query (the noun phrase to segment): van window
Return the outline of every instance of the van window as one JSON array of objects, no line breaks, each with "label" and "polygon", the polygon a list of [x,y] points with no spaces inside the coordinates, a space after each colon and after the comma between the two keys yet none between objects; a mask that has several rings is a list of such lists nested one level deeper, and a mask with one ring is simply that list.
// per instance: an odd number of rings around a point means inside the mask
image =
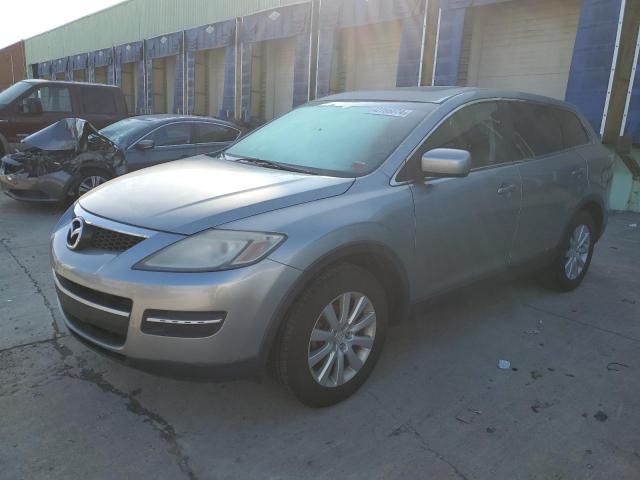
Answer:
[{"label": "van window", "polygon": [[564,149],[560,120],[555,108],[537,104],[518,101],[509,102],[511,124],[516,146],[523,159],[550,154]]},{"label": "van window", "polygon": [[94,114],[115,114],[117,111],[113,93],[110,89],[98,88],[81,88],[81,94],[83,109],[85,113]]},{"label": "van window", "polygon": [[556,114],[560,120],[564,148],[570,148],[581,145],[587,144],[590,140],[581,121],[579,119],[573,112],[563,109],[556,109]]},{"label": "van window", "polygon": [[72,112],[72,107],[69,89],[67,87],[59,86],[42,86],[32,92],[27,98],[35,98],[39,99],[42,105],[43,112]]}]

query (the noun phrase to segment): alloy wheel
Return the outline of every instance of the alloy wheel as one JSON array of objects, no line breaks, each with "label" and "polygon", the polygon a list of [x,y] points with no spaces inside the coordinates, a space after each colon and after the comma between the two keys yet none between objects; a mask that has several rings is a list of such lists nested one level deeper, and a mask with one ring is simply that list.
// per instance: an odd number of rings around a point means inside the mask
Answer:
[{"label": "alloy wheel", "polygon": [[576,227],[569,240],[569,245],[565,253],[565,274],[568,279],[573,280],[577,279],[582,274],[588,259],[591,241],[591,234],[588,226],[581,224]]},{"label": "alloy wheel", "polygon": [[108,180],[102,176],[96,175],[92,175],[87,177],[83,178],[78,187],[78,194],[82,195],[86,193],[96,187],[106,182]]},{"label": "alloy wheel", "polygon": [[347,292],[340,295],[333,300],[323,309],[316,322],[311,333],[308,350],[308,365],[313,377],[317,383],[325,387],[337,387],[346,383],[356,376],[366,362],[373,348],[376,330],[376,313],[372,303],[366,295],[356,292]]}]

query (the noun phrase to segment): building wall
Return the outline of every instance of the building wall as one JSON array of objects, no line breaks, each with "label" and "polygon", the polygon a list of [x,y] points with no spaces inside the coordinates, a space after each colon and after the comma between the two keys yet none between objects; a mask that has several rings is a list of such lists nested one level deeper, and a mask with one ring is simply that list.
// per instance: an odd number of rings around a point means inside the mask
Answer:
[{"label": "building wall", "polygon": [[5,48],[0,51],[0,92],[14,83],[22,79],[26,78],[26,68],[24,42],[20,41]]},{"label": "building wall", "polygon": [[302,0],[129,0],[122,3],[25,40],[26,61],[28,65],[53,59],[150,38],[207,24],[247,15],[258,11],[298,3]]}]

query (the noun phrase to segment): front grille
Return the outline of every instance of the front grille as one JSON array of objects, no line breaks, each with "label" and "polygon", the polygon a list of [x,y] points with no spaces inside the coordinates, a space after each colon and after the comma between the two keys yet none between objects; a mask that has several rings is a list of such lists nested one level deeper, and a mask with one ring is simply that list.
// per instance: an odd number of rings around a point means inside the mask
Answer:
[{"label": "front grille", "polygon": [[144,237],[136,236],[115,231],[102,228],[96,226],[92,226],[90,240],[85,248],[118,252],[121,252],[129,249],[146,239]]},{"label": "front grille", "polygon": [[129,299],[105,293],[85,287],[60,276],[56,274],[56,288],[61,307],[67,319],[71,326],[89,337],[119,348],[125,343],[129,324],[129,317],[133,302]]}]

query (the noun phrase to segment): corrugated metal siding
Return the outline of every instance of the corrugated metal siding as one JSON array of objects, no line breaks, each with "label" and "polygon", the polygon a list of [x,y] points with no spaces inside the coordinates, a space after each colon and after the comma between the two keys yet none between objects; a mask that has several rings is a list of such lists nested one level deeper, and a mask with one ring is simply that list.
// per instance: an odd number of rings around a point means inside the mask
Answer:
[{"label": "corrugated metal siding", "polygon": [[28,64],[96,50],[152,37],[246,15],[263,10],[298,3],[302,0],[129,0],[120,4],[25,40],[26,59]]},{"label": "corrugated metal siding", "polygon": [[0,91],[1,91],[18,81],[26,77],[25,66],[24,46],[22,41],[21,41],[6,47],[0,51]]}]

